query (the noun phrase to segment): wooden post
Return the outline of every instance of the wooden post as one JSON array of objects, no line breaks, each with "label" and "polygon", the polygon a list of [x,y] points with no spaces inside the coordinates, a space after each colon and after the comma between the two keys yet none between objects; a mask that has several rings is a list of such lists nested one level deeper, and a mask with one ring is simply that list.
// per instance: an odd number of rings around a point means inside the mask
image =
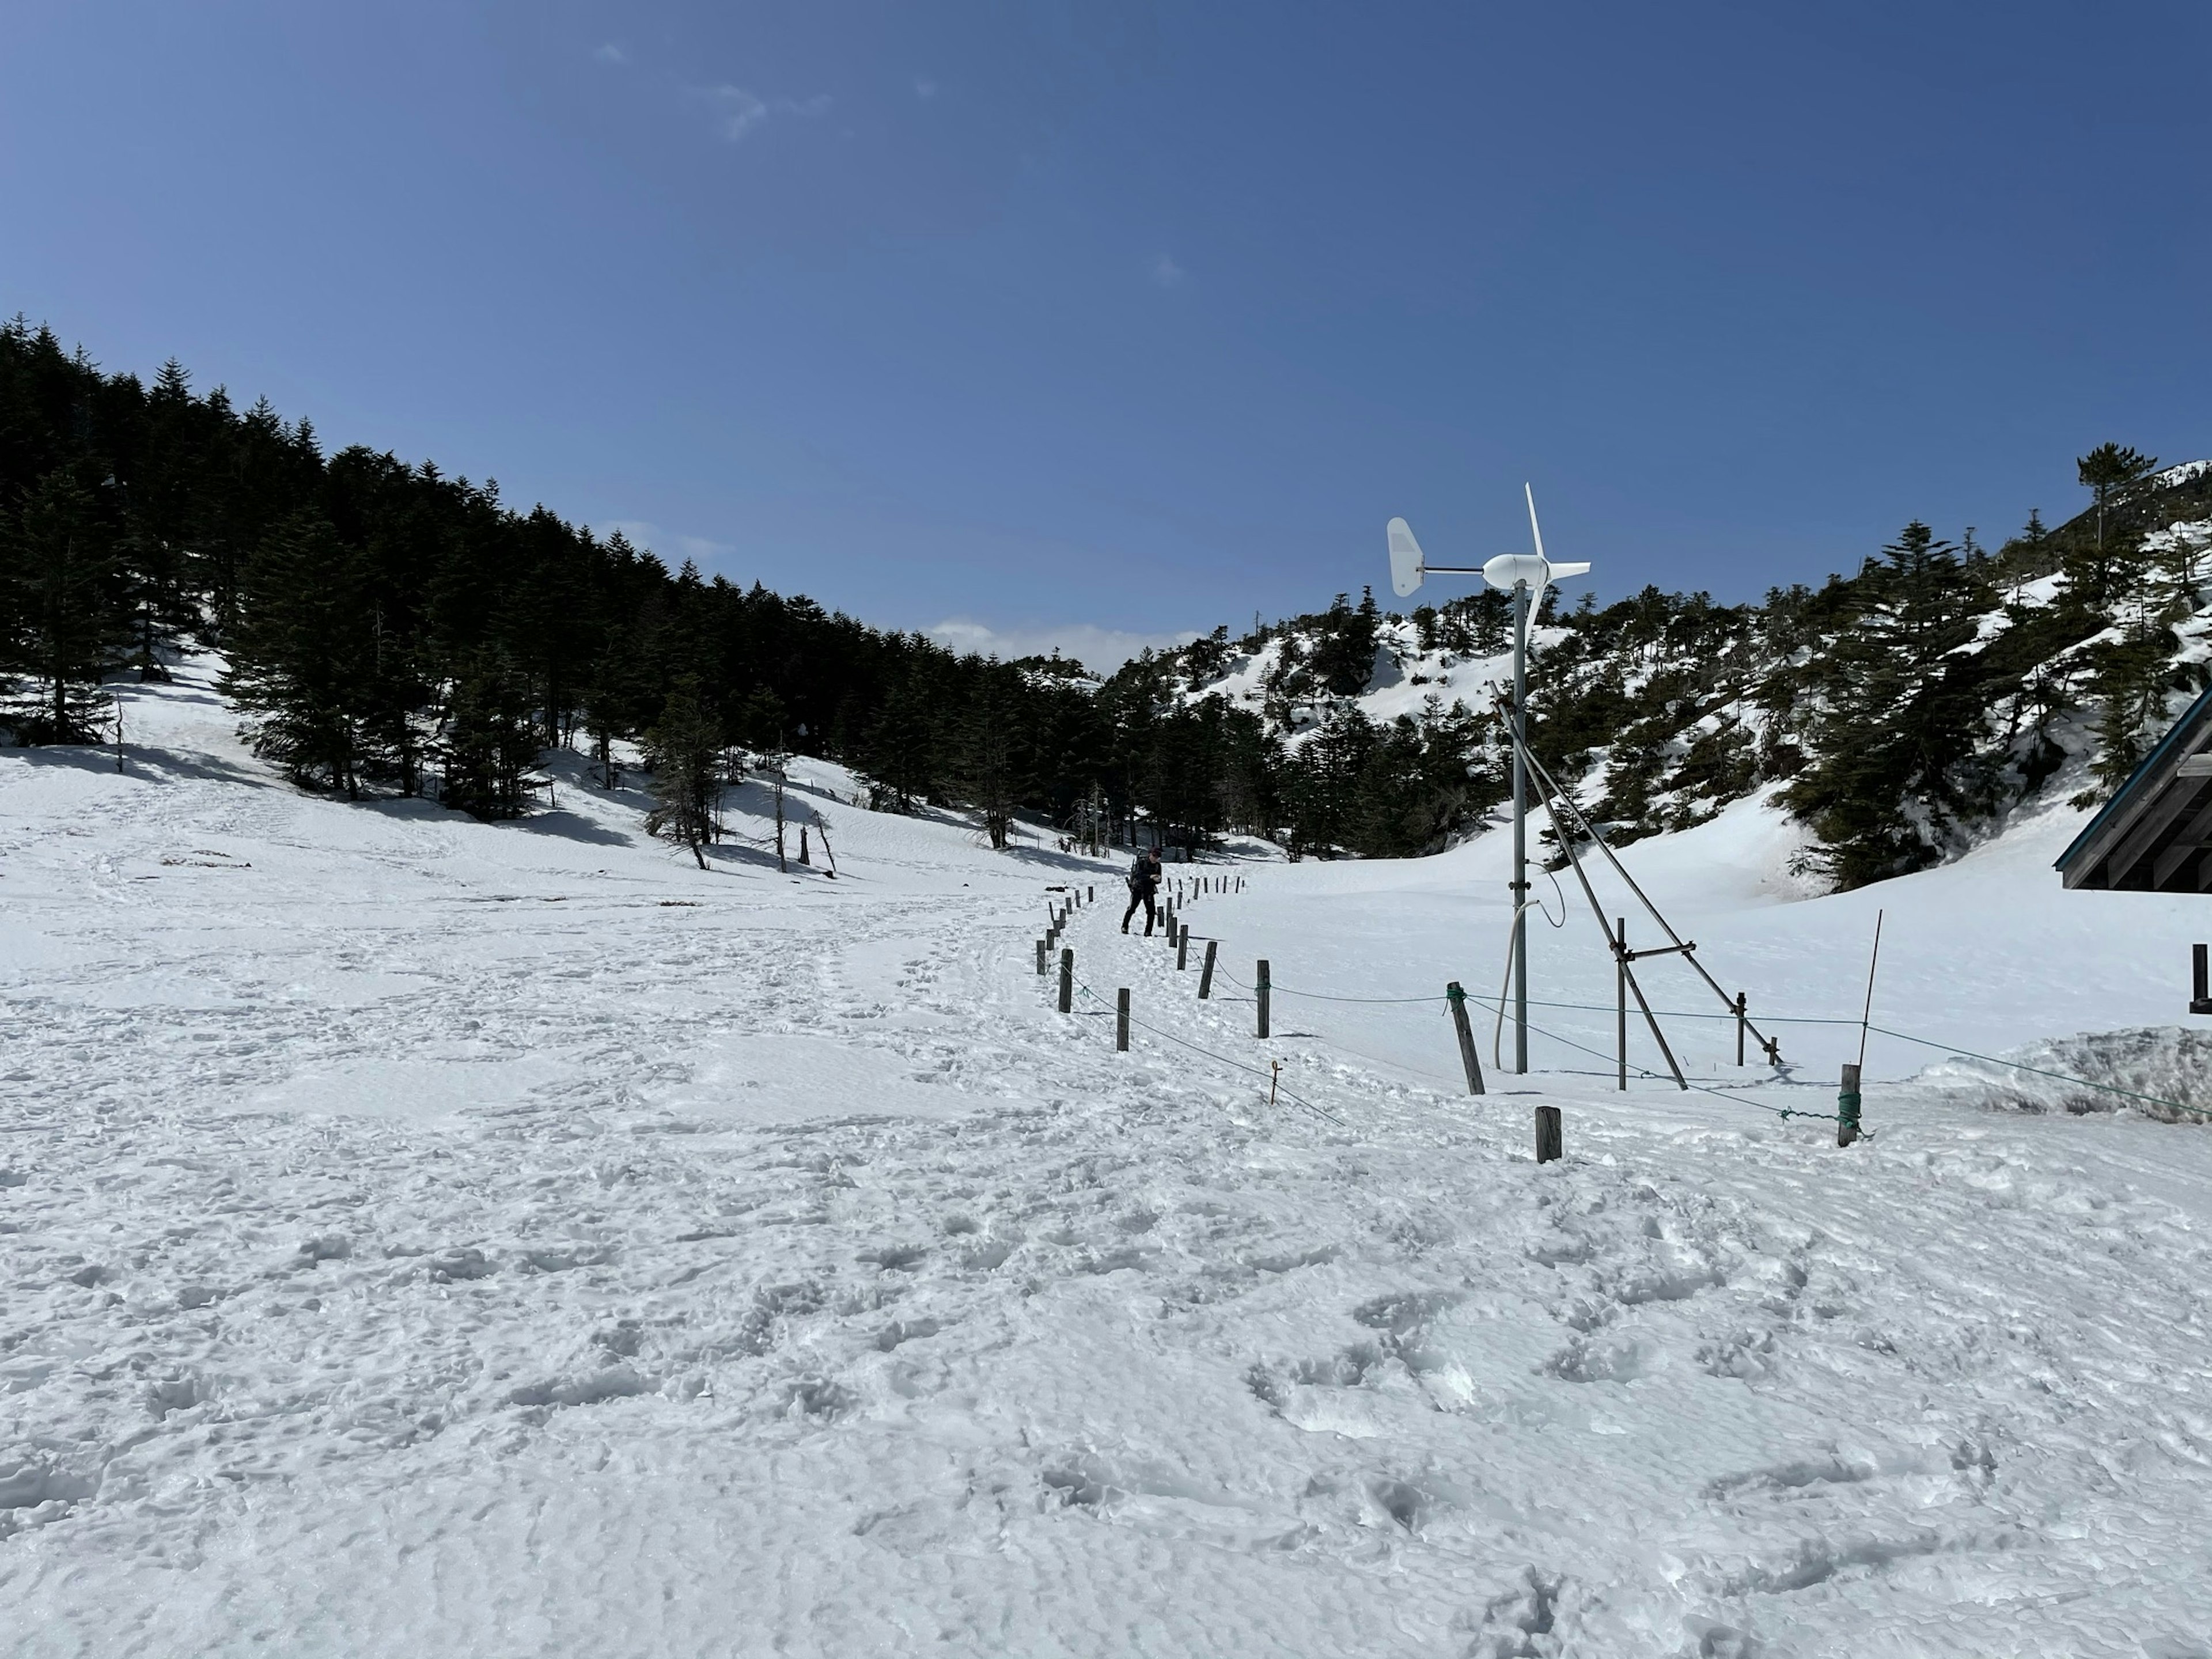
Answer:
[{"label": "wooden post", "polygon": [[1627,1088],[1627,1019],[1626,1016],[1628,954],[1625,917],[1619,917],[1613,944],[1616,960],[1617,1039],[1617,1090],[1626,1091]]},{"label": "wooden post", "polygon": [[802,823],[801,827],[801,842],[799,854],[799,862],[803,866],[811,866],[810,839],[809,826]]},{"label": "wooden post", "polygon": [[1090,886],[1085,889],[1091,902],[1095,902],[1095,886]]},{"label": "wooden post", "polygon": [[2192,945],[2192,996],[2190,1012],[2193,1014],[2212,1014],[2212,975],[2208,972],[2212,964],[2208,963],[2208,945],[2199,943]]},{"label": "wooden post", "polygon": [[1476,1045],[1466,1006],[1466,995],[1459,981],[1448,982],[1446,993],[1455,1025],[1469,1093],[1477,1096],[1484,1095],[1485,1090]]},{"label": "wooden post", "polygon": [[1209,1000],[1216,956],[1217,941],[1209,939],[1206,944],[1201,970],[1198,995],[1200,1000]]},{"label": "wooden post", "polygon": [[1536,1161],[1540,1164],[1563,1158],[1563,1123],[1560,1108],[1555,1106],[1540,1105],[1534,1109]]},{"label": "wooden post", "polygon": [[1269,1037],[1270,988],[1270,975],[1269,964],[1267,959],[1260,959],[1257,963],[1255,983],[1257,1000],[1257,1036],[1263,1039]]},{"label": "wooden post", "polygon": [[1838,1098],[1838,1146],[1849,1147],[1859,1138],[1860,1129],[1862,1065],[1856,1062],[1846,1062],[1841,1067],[1841,1088]]},{"label": "wooden post", "polygon": [[1048,971],[1048,952],[1049,948],[1048,940],[1040,937],[1036,943],[1036,972],[1039,976],[1044,976]]},{"label": "wooden post", "polygon": [[1186,969],[1190,933],[1186,923],[1181,929],[1177,938],[1176,968],[1179,972]]},{"label": "wooden post", "polygon": [[1117,994],[1116,1049],[1127,1052],[1129,1045],[1129,1034],[1131,993],[1128,988],[1121,988]]},{"label": "wooden post", "polygon": [[1059,1011],[1063,1013],[1071,1013],[1073,987],[1073,970],[1074,953],[1072,948],[1065,948],[1061,951],[1059,994]]},{"label": "wooden post", "polygon": [[1740,991],[1735,999],[1735,1009],[1736,1018],[1736,1065],[1740,1067],[1745,1064],[1745,1047],[1747,1017],[1747,998],[1746,993]]}]

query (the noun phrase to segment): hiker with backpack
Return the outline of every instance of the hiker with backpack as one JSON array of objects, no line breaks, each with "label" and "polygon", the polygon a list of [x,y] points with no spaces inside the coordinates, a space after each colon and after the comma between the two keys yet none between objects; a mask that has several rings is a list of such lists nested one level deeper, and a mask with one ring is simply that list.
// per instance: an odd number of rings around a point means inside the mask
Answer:
[{"label": "hiker with backpack", "polygon": [[1157,911],[1156,896],[1162,877],[1160,856],[1157,848],[1147,848],[1139,853],[1127,878],[1131,897],[1121,924],[1121,931],[1127,933],[1130,921],[1139,904],[1144,907],[1146,916],[1145,937],[1150,937],[1154,929]]}]

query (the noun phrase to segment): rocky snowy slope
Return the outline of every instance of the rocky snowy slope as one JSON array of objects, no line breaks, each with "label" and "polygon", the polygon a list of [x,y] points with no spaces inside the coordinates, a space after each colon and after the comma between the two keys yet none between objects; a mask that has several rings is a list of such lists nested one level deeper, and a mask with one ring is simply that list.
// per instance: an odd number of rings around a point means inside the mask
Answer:
[{"label": "rocky snowy slope", "polygon": [[[0,967],[9,1027],[0,1116],[0,1647],[30,1656],[136,1654],[2165,1655],[2212,1653],[2212,1131],[2136,1115],[1994,1112],[1921,1068],[1944,1052],[1875,1036],[1867,1142],[1839,1152],[1823,1111],[1856,1029],[1780,1026],[1795,1082],[1736,1071],[1725,1024],[1671,1021],[1702,1093],[1607,1088],[1601,1060],[1611,984],[1586,916],[1537,934],[1538,1072],[1466,1097],[1438,989],[1493,987],[1503,940],[1501,836],[1425,861],[1237,865],[1246,890],[1187,904],[1233,976],[1205,1004],[1161,943],[1120,934],[1113,868],[1036,849],[994,855],[962,822],[863,812],[834,768],[806,769],[797,799],[829,822],[840,874],[781,873],[757,844],[726,848],[708,872],[640,835],[638,802],[563,769],[557,811],[494,827],[412,802],[352,805],[299,795],[246,757],[204,678],[129,697],[127,769],[83,750],[0,753]],[[1986,1052],[2088,1030],[2175,1024],[2199,909],[2140,894],[2061,894],[2047,860],[2079,816],[2056,808],[1947,868],[1834,899],[1801,896],[1784,821],[1747,799],[1699,830],[1640,844],[1638,870],[1718,972],[1770,1015],[1855,1017],[1874,908],[1888,911],[1875,1024]],[[1061,1017],[1033,967],[1051,888],[1097,884],[1068,933],[1090,999]],[[1539,1168],[1528,1152],[1534,1103],[1565,1110],[1568,1158]],[[1281,988],[1266,1043],[1239,983],[1266,955]],[[1125,986],[1142,1024],[1122,1054],[1104,1009]],[[1701,1011],[1663,960],[1650,979],[1662,1008]]]},{"label": "rocky snowy slope", "polygon": [[[1819,839],[1800,850],[1838,886],[1855,886],[1955,858],[2049,800],[2108,794],[2178,712],[2212,679],[2212,463],[2191,463],[2144,477],[2109,506],[2051,529],[2037,519],[1993,553],[1966,532],[1957,548],[1915,523],[1851,576],[1771,591],[1762,603],[1731,605],[1652,587],[1599,605],[1585,579],[1571,580],[1532,636],[1530,739],[1556,775],[1618,842],[1691,829],[1749,795],[1782,793]],[[1127,671],[1186,704],[1220,700],[1281,744],[1273,805],[1294,846],[1373,856],[1441,849],[1505,793],[1507,756],[1494,712],[1512,672],[1506,601],[1498,591],[1446,579],[1405,617],[1383,613],[1369,596],[1230,640],[1226,629]]]}]

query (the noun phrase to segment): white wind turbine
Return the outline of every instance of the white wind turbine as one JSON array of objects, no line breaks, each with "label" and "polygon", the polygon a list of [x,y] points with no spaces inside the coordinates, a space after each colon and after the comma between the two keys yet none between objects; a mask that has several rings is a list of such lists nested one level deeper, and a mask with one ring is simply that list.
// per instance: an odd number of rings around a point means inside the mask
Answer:
[{"label": "white wind turbine", "polygon": [[1524,1074],[1528,1068],[1527,1012],[1527,934],[1525,918],[1529,885],[1527,877],[1526,833],[1528,769],[1524,750],[1526,731],[1526,664],[1529,632],[1544,590],[1559,579],[1588,574],[1588,562],[1552,562],[1546,556],[1531,486],[1524,484],[1534,551],[1499,555],[1480,567],[1430,567],[1406,519],[1393,517],[1386,526],[1394,590],[1401,598],[1418,591],[1428,573],[1479,574],[1491,585],[1514,595],[1512,730],[1513,752],[1513,854],[1511,951],[1516,1030],[1515,1071]]}]

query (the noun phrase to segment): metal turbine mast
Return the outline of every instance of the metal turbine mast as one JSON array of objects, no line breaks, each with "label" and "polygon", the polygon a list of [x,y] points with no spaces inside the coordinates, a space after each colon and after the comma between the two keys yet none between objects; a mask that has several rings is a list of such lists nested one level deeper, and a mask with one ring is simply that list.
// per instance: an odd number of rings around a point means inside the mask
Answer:
[{"label": "metal turbine mast", "polygon": [[1401,599],[1418,591],[1427,574],[1479,574],[1491,585],[1514,595],[1512,726],[1513,730],[1513,854],[1511,948],[1515,1016],[1515,1072],[1528,1071],[1527,1012],[1527,933],[1524,913],[1529,903],[1526,849],[1526,823],[1528,787],[1526,748],[1527,651],[1530,629],[1544,590],[1556,580],[1587,574],[1588,562],[1552,562],[1546,557],[1531,486],[1525,485],[1534,552],[1499,555],[1479,568],[1429,566],[1407,520],[1394,517],[1386,526],[1394,590]]}]

